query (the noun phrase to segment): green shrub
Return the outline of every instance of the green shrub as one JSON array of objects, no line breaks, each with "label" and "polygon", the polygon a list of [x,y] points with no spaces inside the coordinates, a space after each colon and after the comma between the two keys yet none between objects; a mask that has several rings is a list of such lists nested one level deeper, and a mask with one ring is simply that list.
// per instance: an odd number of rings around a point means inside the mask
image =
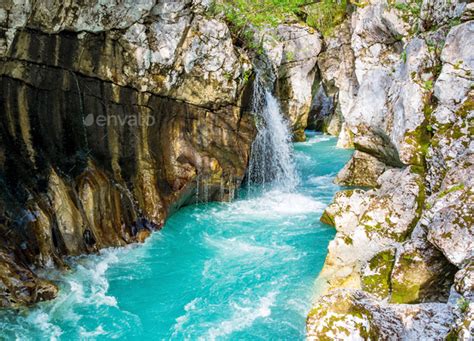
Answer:
[{"label": "green shrub", "polygon": [[247,47],[254,48],[259,48],[258,42],[255,41],[253,28],[270,27],[274,27],[289,20],[303,22],[316,29],[324,35],[328,35],[332,33],[334,28],[344,20],[347,12],[348,0],[322,0],[318,1],[304,0],[216,0],[210,7],[210,11],[212,15],[222,14],[228,23],[235,38],[241,40]]},{"label": "green shrub", "polygon": [[[322,36],[331,36],[334,32],[334,28],[343,22],[346,16],[348,8],[348,0],[342,0],[338,1],[330,0],[324,0],[320,2],[306,7],[308,15],[306,20],[307,24],[316,29],[324,35]],[[352,4],[359,4],[356,2],[352,2]]]}]

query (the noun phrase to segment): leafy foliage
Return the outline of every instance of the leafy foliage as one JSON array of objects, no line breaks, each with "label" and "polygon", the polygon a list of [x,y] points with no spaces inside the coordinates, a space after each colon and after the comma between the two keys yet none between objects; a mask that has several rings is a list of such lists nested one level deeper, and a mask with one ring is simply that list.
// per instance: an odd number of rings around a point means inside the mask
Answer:
[{"label": "leafy foliage", "polygon": [[461,298],[457,300],[457,304],[459,308],[462,313],[466,313],[468,311],[469,307],[469,300],[463,297],[461,297]]},{"label": "leafy foliage", "polygon": [[252,48],[256,48],[254,39],[254,29],[265,27],[274,27],[287,21],[298,21],[303,22],[316,29],[325,35],[330,34],[335,26],[341,23],[345,17],[347,10],[348,0],[318,0],[314,1],[308,0],[216,0],[211,7],[212,14],[222,14],[229,23],[231,27],[233,34]]},{"label": "leafy foliage", "polygon": [[[315,28],[319,31],[325,36],[328,36],[332,34],[334,29],[337,25],[341,24],[345,18],[347,13],[347,7],[350,1],[342,0],[337,1],[331,0],[325,0],[313,5],[307,6],[307,10],[308,16],[306,20],[307,24]],[[358,5],[358,2],[352,1],[351,4]]]}]

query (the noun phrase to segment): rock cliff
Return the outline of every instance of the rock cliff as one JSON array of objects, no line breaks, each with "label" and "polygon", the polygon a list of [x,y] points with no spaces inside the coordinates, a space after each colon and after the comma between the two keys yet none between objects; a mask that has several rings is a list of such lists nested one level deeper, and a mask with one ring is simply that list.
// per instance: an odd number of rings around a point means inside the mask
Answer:
[{"label": "rock cliff", "polygon": [[244,177],[254,133],[253,117],[245,110],[252,69],[246,53],[233,45],[229,30],[224,22],[208,16],[204,4],[199,1],[110,1],[106,7],[101,1],[89,1],[86,6],[76,2],[6,0],[0,8],[0,184],[1,188],[0,203],[0,306],[16,306],[54,297],[57,291],[54,285],[37,277],[35,269],[54,266],[63,267],[64,256],[95,252],[101,248],[141,241],[153,230],[161,227],[167,215],[182,205],[196,201],[229,200]]},{"label": "rock cliff", "polygon": [[267,67],[273,71],[276,94],[280,101],[282,111],[288,121],[293,133],[293,140],[298,141],[305,141],[304,129],[306,129],[313,96],[313,86],[316,78],[318,57],[322,48],[322,40],[320,34],[312,28],[298,23],[293,24],[281,24],[275,29],[263,31],[261,40],[263,52],[259,58],[263,59],[268,65]]},{"label": "rock cliff", "polygon": [[308,317],[308,339],[343,339],[349,336],[365,339],[470,339],[474,331],[473,312],[474,186],[472,181],[474,156],[474,55],[472,51],[474,44],[473,5],[460,1],[400,1],[372,0],[355,9],[332,37],[326,38],[326,49],[318,58],[322,84],[336,96],[336,108],[333,120],[340,120],[339,140],[341,146],[355,145],[354,156],[338,175],[336,181],[343,185],[356,187],[339,192],[320,220],[335,227],[338,233],[329,246],[329,252],[322,272],[317,282],[320,295]]}]

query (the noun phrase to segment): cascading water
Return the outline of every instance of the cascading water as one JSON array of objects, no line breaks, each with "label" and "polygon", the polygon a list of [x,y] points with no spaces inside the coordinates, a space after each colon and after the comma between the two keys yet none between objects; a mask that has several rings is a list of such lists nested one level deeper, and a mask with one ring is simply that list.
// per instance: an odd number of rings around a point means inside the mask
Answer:
[{"label": "cascading water", "polygon": [[273,95],[265,86],[258,73],[254,83],[252,111],[256,119],[257,134],[252,146],[251,154],[247,176],[249,183],[249,188],[251,183],[264,185],[270,183],[279,188],[285,190],[290,191],[295,188],[298,182],[297,174],[292,156],[291,135],[287,122],[282,115],[278,101]]},{"label": "cascading water", "polygon": [[[53,301],[43,302],[27,310],[0,310],[0,339],[37,340],[202,340],[305,340],[305,318],[311,306],[314,280],[324,263],[328,243],[334,236],[335,230],[319,222],[320,216],[338,188],[332,181],[336,173],[350,158],[352,151],[336,148],[336,139],[325,136],[309,134],[308,142],[294,144],[294,149],[286,144],[289,134],[272,96],[266,94],[258,99],[265,100],[266,109],[257,113],[259,117],[268,119],[266,127],[260,126],[259,135],[254,152],[261,152],[252,161],[260,161],[261,168],[254,167],[255,172],[273,171],[270,173],[255,173],[267,180],[274,176],[275,186],[253,192],[249,196],[244,192],[229,204],[212,202],[184,207],[170,217],[162,231],[154,233],[142,246],[132,245],[126,248],[103,250],[99,254],[71,260],[72,272],[51,274],[61,288],[59,297]],[[296,177],[291,157],[300,177],[298,187],[289,191],[281,190],[280,183],[289,187]],[[204,195],[204,188],[199,186],[200,203]],[[228,184],[223,184],[223,190],[228,191]]]},{"label": "cascading water", "polygon": [[[249,187],[257,190],[237,195],[237,200],[227,203],[208,202],[207,181],[202,173],[197,178],[196,205],[183,208],[171,216],[162,231],[156,232],[143,246],[104,250],[97,255],[81,257],[71,261],[72,272],[65,275],[53,272],[61,289],[57,300],[41,303],[26,312],[0,310],[0,339],[99,340],[121,339],[134,340],[170,339],[175,340],[245,340],[266,339],[305,340],[305,318],[310,308],[314,280],[323,265],[328,244],[335,231],[319,222],[320,215],[338,188],[331,180],[350,157],[351,151],[338,149],[334,138],[310,134],[307,142],[291,145],[290,131],[276,99],[258,76],[255,82],[253,107],[258,132],[253,145],[248,173]],[[221,182],[221,194],[229,192],[229,199],[237,192],[232,177],[228,183]],[[121,188],[135,205],[131,191]]]}]

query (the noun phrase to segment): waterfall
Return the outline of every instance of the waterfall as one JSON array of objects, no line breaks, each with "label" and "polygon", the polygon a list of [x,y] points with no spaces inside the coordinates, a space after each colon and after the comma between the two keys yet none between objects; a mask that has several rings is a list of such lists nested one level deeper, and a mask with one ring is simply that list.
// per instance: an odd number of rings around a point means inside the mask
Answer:
[{"label": "waterfall", "polygon": [[291,137],[291,133],[287,122],[282,115],[278,101],[266,87],[261,79],[257,74],[254,84],[252,110],[256,120],[257,134],[252,146],[247,178],[249,183],[260,184],[264,185],[271,184],[277,188],[290,191],[296,187],[298,179],[292,155]]}]

